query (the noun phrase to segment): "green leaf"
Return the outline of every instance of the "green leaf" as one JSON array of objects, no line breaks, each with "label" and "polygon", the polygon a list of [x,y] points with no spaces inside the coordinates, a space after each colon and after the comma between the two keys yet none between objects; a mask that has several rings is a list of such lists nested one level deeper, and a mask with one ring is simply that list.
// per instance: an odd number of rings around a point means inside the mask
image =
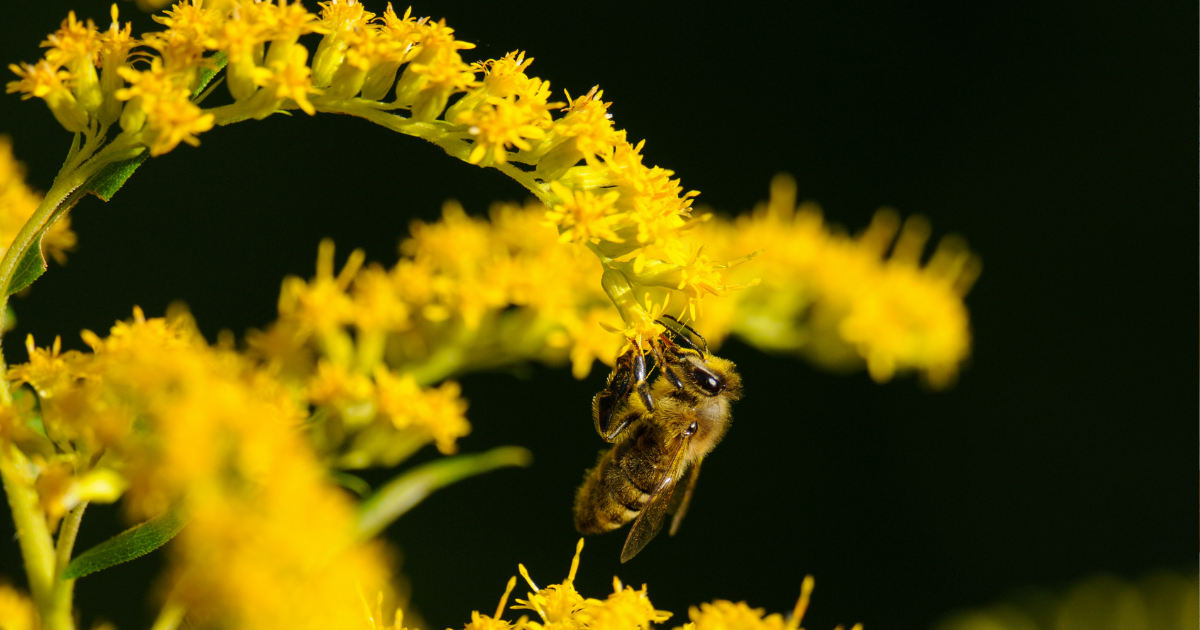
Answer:
[{"label": "green leaf", "polygon": [[484,453],[454,456],[431,462],[405,472],[385,485],[359,506],[358,530],[362,538],[371,538],[435,491],[465,478],[503,467],[512,466],[526,467],[532,462],[532,454],[523,447],[508,446],[493,449]]},{"label": "green leaf", "polygon": [[41,237],[44,233],[38,236],[33,246],[25,251],[14,270],[13,277],[7,292],[8,297],[27,287],[37,280],[48,267],[40,247]]},{"label": "green leaf", "polygon": [[197,85],[192,94],[192,100],[200,96],[216,74],[227,65],[227,55],[224,51],[219,51],[208,59],[215,63],[213,68],[202,67],[198,75],[198,80]]},{"label": "green leaf", "polygon": [[159,548],[176,535],[187,522],[178,509],[171,509],[165,513],[127,530],[79,555],[71,561],[62,575],[62,579],[75,579],[143,556]]},{"label": "green leaf", "polygon": [[136,156],[106,165],[84,185],[82,193],[92,193],[105,202],[110,201],[113,196],[140,165],[149,158],[149,152],[144,150]]},{"label": "green leaf", "polygon": [[31,285],[47,270],[48,265],[42,250],[42,240],[51,227],[75,205],[85,195],[90,193],[107,202],[132,174],[149,156],[147,149],[141,148],[131,157],[107,164],[81,186],[65,197],[36,232],[30,245],[22,254],[14,269],[13,276],[8,288],[6,297],[18,292]]}]

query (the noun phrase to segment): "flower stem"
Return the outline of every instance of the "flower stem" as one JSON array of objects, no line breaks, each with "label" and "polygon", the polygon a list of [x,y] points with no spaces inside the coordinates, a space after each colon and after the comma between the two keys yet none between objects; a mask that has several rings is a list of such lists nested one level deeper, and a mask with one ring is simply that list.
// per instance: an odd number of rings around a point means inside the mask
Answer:
[{"label": "flower stem", "polygon": [[182,605],[169,598],[161,610],[151,630],[176,630],[182,621],[186,611]]},{"label": "flower stem", "polygon": [[65,516],[57,538],[55,565],[55,581],[53,585],[53,609],[52,616],[46,617],[46,628],[69,630],[74,628],[72,616],[73,588],[75,580],[61,578],[71,559],[73,549],[87,501],[79,504]]},{"label": "flower stem", "polygon": [[34,486],[34,479],[29,460],[11,443],[0,450],[0,474],[13,517],[17,538],[22,554],[30,590],[44,621],[52,618],[55,568],[55,550]]},{"label": "flower stem", "polygon": [[[11,287],[18,264],[31,247],[40,247],[40,237],[48,223],[56,218],[56,212],[65,205],[67,211],[88,191],[80,189],[94,176],[110,163],[130,157],[127,153],[140,141],[135,137],[119,136],[114,142],[95,153],[91,158],[81,162],[85,156],[98,148],[90,137],[81,153],[70,161],[81,163],[75,168],[64,167],[64,171],[57,177],[42,202],[15,237],[0,261],[0,313],[5,312]],[[11,405],[13,401],[8,386],[0,386],[0,404]],[[0,380],[7,371],[2,349],[0,345]]]}]

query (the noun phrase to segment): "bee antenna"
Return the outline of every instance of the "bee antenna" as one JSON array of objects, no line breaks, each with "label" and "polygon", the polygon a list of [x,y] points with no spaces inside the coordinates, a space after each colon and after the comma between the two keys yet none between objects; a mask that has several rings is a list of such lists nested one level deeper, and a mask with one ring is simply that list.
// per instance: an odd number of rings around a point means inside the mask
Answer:
[{"label": "bee antenna", "polygon": [[674,332],[680,341],[691,349],[707,356],[708,352],[707,343],[704,337],[689,326],[676,318],[668,314],[662,316],[672,320],[676,324],[696,336],[701,342],[702,348],[693,343],[682,331],[667,324],[661,320],[657,320],[660,324]]}]

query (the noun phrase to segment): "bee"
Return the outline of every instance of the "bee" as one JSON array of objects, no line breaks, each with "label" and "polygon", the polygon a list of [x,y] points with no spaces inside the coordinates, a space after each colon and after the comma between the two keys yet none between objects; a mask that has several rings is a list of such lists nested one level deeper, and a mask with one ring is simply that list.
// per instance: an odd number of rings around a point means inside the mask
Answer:
[{"label": "bee", "polygon": [[[690,503],[702,461],[724,436],[730,425],[730,404],[741,396],[742,383],[733,363],[710,353],[702,336],[673,317],[674,326],[659,320],[670,332],[651,343],[652,354],[660,374],[648,385],[645,355],[634,345],[619,357],[604,389],[593,398],[593,418],[597,432],[614,447],[601,453],[596,467],[588,471],[576,497],[574,509],[575,525],[580,534],[594,534],[612,531],[635,519],[621,553],[622,564],[637,555],[660,530],[667,513],[674,512],[670,534],[675,535]],[[693,334],[699,341],[694,343],[684,331]],[[685,475],[688,483],[679,484]]]}]

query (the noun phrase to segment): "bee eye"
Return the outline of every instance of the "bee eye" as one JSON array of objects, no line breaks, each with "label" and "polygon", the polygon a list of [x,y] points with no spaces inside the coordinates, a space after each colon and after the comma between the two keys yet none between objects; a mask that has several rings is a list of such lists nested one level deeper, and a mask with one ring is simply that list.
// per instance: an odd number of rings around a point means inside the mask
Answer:
[{"label": "bee eye", "polygon": [[724,381],[712,373],[700,367],[693,367],[691,371],[691,376],[694,383],[706,394],[710,396],[715,396],[722,392],[725,386]]}]

